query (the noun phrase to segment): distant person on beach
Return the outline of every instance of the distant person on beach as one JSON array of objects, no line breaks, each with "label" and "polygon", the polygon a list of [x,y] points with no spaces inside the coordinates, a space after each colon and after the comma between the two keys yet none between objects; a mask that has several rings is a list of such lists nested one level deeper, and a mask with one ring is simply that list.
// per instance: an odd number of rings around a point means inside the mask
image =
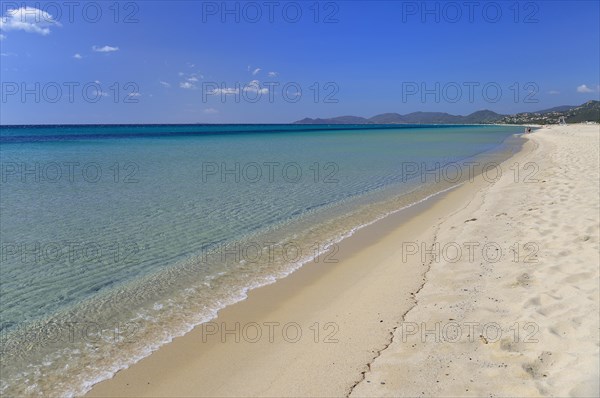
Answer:
[{"label": "distant person on beach", "polygon": [[526,133],[531,133],[531,127],[529,127],[526,129]]}]

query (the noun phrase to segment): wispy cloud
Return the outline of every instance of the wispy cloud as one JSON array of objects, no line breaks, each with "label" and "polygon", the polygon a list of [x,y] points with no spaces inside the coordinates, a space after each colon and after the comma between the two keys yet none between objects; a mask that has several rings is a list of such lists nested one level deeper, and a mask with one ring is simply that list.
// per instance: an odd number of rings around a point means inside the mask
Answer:
[{"label": "wispy cloud", "polygon": [[218,112],[218,110],[214,108],[207,108],[203,110],[203,113],[208,114],[217,114]]},{"label": "wispy cloud", "polygon": [[1,54],[0,52],[0,56],[5,57],[18,56],[18,54],[10,52],[6,53],[2,52]]},{"label": "wispy cloud", "polygon": [[277,77],[278,75],[278,73],[276,72],[268,72],[268,76],[271,77]]},{"label": "wispy cloud", "polygon": [[252,75],[256,75],[263,69],[259,68],[257,68],[252,71]]},{"label": "wispy cloud", "polygon": [[0,34],[0,41],[4,40],[5,38],[6,40],[6,36],[4,34]]},{"label": "wispy cloud", "polygon": [[248,93],[267,94],[269,93],[269,89],[265,87],[263,88],[260,87],[260,82],[257,80],[253,80],[247,84],[243,87],[236,83],[236,87],[226,87],[216,88],[208,92],[209,95],[219,95],[238,94],[243,91],[243,92]]},{"label": "wispy cloud", "polygon": [[[62,26],[51,14],[38,8],[25,6],[15,9],[9,9],[0,20],[0,30],[8,31],[15,30],[21,30],[30,33],[36,33],[42,35],[47,35],[51,33],[51,27],[58,27]],[[3,40],[7,37],[5,35],[1,35]]]},{"label": "wispy cloud", "polygon": [[195,85],[187,81],[183,82],[182,82],[179,84],[180,88],[187,89],[195,89],[196,87]]},{"label": "wispy cloud", "polygon": [[253,80],[250,82],[243,88],[244,92],[252,92],[262,94],[268,94],[269,91],[268,88],[260,88],[260,82],[257,80]]},{"label": "wispy cloud", "polygon": [[286,96],[291,97],[297,97],[302,95],[300,91],[292,91],[288,89],[287,91],[286,89]]},{"label": "wispy cloud", "polygon": [[[179,76],[184,77],[184,81],[180,82],[179,86],[182,88],[187,89],[195,89],[197,88],[195,82],[196,84],[199,80],[198,76],[196,73],[186,74],[182,72],[179,72]],[[203,78],[202,74],[199,78]]]},{"label": "wispy cloud", "polygon": [[242,87],[238,84],[236,84],[236,87],[229,87],[217,88],[212,90],[207,94],[212,95],[219,95],[238,94],[243,91],[244,92],[248,92],[260,94],[269,94],[269,88],[261,88],[259,80],[252,80],[247,84]]},{"label": "wispy cloud", "polygon": [[100,47],[95,45],[91,47],[94,52],[99,52],[106,53],[115,52],[119,50],[119,47],[115,47],[107,45]]},{"label": "wispy cloud", "polygon": [[582,93],[590,93],[594,91],[585,84],[583,84],[577,87],[577,92]]},{"label": "wispy cloud", "polygon": [[92,92],[92,96],[95,97],[100,97],[98,96],[107,97],[108,95],[109,94],[105,92],[100,90],[93,90]]},{"label": "wispy cloud", "polygon": [[561,94],[560,93],[560,92],[556,90],[552,90],[548,91],[548,94],[553,95]]},{"label": "wispy cloud", "polygon": [[73,58],[78,59],[78,60],[84,58],[78,53],[77,53],[73,55]]},{"label": "wispy cloud", "polygon": [[167,82],[163,81],[159,81],[159,82],[163,87],[170,88],[171,86],[171,84]]},{"label": "wispy cloud", "polygon": [[217,88],[212,90],[207,94],[214,95],[220,95],[237,94],[240,92],[238,88]]}]

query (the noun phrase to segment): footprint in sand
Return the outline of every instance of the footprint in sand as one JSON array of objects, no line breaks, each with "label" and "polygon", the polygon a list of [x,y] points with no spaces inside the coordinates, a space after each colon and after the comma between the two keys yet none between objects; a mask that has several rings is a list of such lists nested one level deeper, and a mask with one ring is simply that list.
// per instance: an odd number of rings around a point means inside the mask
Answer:
[{"label": "footprint in sand", "polygon": [[500,343],[500,346],[501,350],[511,352],[520,352],[524,350],[524,345],[523,343],[519,341],[515,341],[514,337],[509,337],[511,338],[503,338]]},{"label": "footprint in sand", "polygon": [[522,365],[523,368],[532,378],[537,379],[548,377],[547,369],[550,368],[553,362],[552,353],[548,351],[543,351],[534,361]]},{"label": "footprint in sand", "polygon": [[527,273],[522,273],[517,279],[516,284],[521,286],[526,287],[530,285],[532,277]]}]

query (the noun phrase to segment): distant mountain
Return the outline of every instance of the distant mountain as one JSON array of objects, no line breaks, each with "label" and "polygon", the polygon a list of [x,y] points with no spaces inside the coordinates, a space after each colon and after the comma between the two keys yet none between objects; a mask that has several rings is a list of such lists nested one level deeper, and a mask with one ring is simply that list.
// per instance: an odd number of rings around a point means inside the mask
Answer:
[{"label": "distant mountain", "polygon": [[450,124],[461,123],[462,116],[450,115],[452,114],[437,112],[414,112],[403,116],[405,117],[406,123],[417,124]]},{"label": "distant mountain", "polygon": [[559,119],[564,117],[566,123],[576,123],[590,121],[600,122],[600,101],[591,100],[579,106],[572,107],[566,106],[553,108],[543,111],[522,113],[506,116],[497,121],[500,123],[517,124],[555,124],[559,122]]},{"label": "distant mountain", "polygon": [[408,123],[404,118],[404,116],[397,113],[383,113],[385,114],[381,114],[371,117],[369,120],[374,123],[379,124],[391,124]]},{"label": "distant mountain", "polygon": [[396,113],[385,113],[374,116],[368,119],[354,116],[346,116],[323,119],[316,119],[306,118],[295,122],[295,124],[469,124],[490,123],[503,117],[504,116],[489,110],[481,110],[466,116],[455,115],[439,112],[415,112],[404,115]]},{"label": "distant mountain", "polygon": [[342,116],[338,117],[325,119],[318,118],[314,119],[310,118],[307,118],[294,122],[294,124],[367,124],[371,123],[369,120],[361,117],[353,116]]},{"label": "distant mountain", "polygon": [[564,117],[567,123],[575,123],[589,121],[600,122],[600,101],[591,100],[579,106],[564,105],[535,112],[528,112],[511,115],[504,115],[488,110],[480,110],[465,116],[451,114],[439,112],[415,112],[403,115],[398,113],[387,113],[379,114],[367,119],[362,117],[352,116],[345,116],[321,119],[306,118],[293,123],[298,124],[488,124],[492,123],[515,124],[558,124],[559,118]]},{"label": "distant mountain", "polygon": [[575,105],[562,105],[564,106],[559,106],[535,112],[536,113],[543,114],[555,112],[563,112],[578,107]]},{"label": "distant mountain", "polygon": [[569,110],[565,112],[566,122],[569,123],[575,123],[587,121],[593,121],[600,122],[600,101],[596,101],[592,100],[585,103],[578,107]]},{"label": "distant mountain", "polygon": [[464,117],[464,121],[462,123],[478,124],[481,123],[491,123],[505,116],[489,110],[480,110],[482,111],[477,111],[469,115]]}]

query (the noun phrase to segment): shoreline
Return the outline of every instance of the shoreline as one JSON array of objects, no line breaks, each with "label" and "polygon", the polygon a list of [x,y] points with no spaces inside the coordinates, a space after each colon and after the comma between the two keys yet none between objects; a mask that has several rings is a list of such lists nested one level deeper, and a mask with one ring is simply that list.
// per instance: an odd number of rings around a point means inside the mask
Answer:
[{"label": "shoreline", "polygon": [[[339,244],[336,264],[308,264],[285,278],[249,292],[247,299],[222,309],[213,321],[199,326],[109,379],[95,385],[87,396],[337,396],[494,395],[593,395],[598,373],[598,317],[588,317],[598,310],[597,268],[598,220],[584,215],[597,204],[597,187],[584,186],[585,179],[570,175],[566,180],[559,174],[574,152],[587,150],[578,170],[594,165],[593,143],[599,140],[595,126],[572,125],[543,128],[528,136],[520,151],[500,164],[506,175],[491,185],[478,176],[473,181],[360,229]],[[469,262],[425,261],[414,256],[403,261],[402,242],[430,245],[472,241],[489,242],[494,236],[508,255],[514,242],[532,243],[531,230],[536,230],[541,265],[509,260]],[[422,325],[430,332],[443,322],[477,323],[496,322],[505,334],[517,323],[521,338],[495,340],[485,333],[475,333],[475,339],[451,344],[406,339],[414,334],[404,326]],[[561,264],[560,244],[547,242],[549,232],[564,220],[586,224],[584,237],[575,239],[581,250],[568,254],[577,266]],[[576,186],[569,179],[588,189],[582,197],[587,205],[568,217],[566,205],[551,209],[557,202],[537,203],[546,189],[561,188],[560,202],[568,200],[560,185]],[[533,163],[542,168],[537,171],[544,179],[532,184],[515,184],[510,165]],[[551,217],[527,219],[531,210],[554,210]],[[523,328],[531,322],[536,326],[536,345],[525,339],[531,330]],[[564,225],[554,240],[571,231]],[[578,133],[593,144],[578,143]],[[556,150],[565,138],[570,146]],[[567,383],[575,377],[580,384]],[[572,314],[571,322],[561,319]],[[556,346],[566,347],[562,353]],[[558,308],[559,315],[551,315]]]},{"label": "shoreline", "polygon": [[[458,208],[479,190],[487,185],[479,175],[472,182],[468,182],[383,218],[354,232],[351,236],[340,242],[335,264],[317,264],[310,262],[288,276],[273,283],[250,291],[246,299],[226,307],[210,322],[197,326],[185,335],[177,338],[128,368],[117,372],[112,378],[94,385],[87,396],[200,395],[324,395],[348,394],[358,382],[376,353],[383,349],[401,318],[415,304],[413,296],[421,289],[427,267],[419,261],[407,262],[399,267],[395,259],[399,253],[392,242],[414,240],[417,236],[425,241],[434,236],[430,226],[447,216],[448,210]],[[263,380],[274,374],[274,370],[286,365],[264,366],[249,376],[242,368],[235,371],[241,386],[235,387],[230,378],[228,389],[215,383],[228,373],[227,358],[238,357],[247,362],[260,362],[260,358],[281,355],[282,351],[293,357],[310,352],[310,357],[272,382]],[[270,322],[299,329],[305,335],[321,341],[328,332],[340,337],[336,344],[287,341],[283,335],[271,342],[264,336],[256,342],[235,341],[235,334],[244,337],[244,325],[256,332],[255,324],[261,325],[260,332],[266,335]],[[339,364],[329,371],[337,369],[335,384],[330,380],[314,383],[323,370],[323,365],[328,362]],[[210,376],[189,384],[191,369],[210,368]],[[305,391],[306,383],[291,387],[297,380],[298,373],[306,373],[307,368],[313,369],[310,377],[312,388]],[[355,323],[373,317],[372,311],[365,307],[366,302],[384,310],[373,318],[367,327]],[[235,331],[216,341],[208,327]],[[340,297],[347,297],[356,287],[366,294],[358,303],[352,296],[340,301]],[[345,316],[339,315],[348,309],[348,299],[362,309],[360,314],[352,312]],[[258,380],[271,385],[267,393],[259,383],[249,389],[249,380]],[[527,141],[518,152],[504,161],[513,160],[525,151]],[[395,289],[395,281],[401,280],[401,289]],[[153,387],[158,379],[163,387]],[[402,302],[401,309],[391,304]],[[388,284],[386,289],[372,288]],[[340,361],[345,364],[338,370]],[[241,329],[235,332],[237,323]],[[367,269],[365,263],[373,264]]]},{"label": "shoreline", "polygon": [[[111,330],[102,331],[102,343],[96,345],[91,339],[69,340],[68,351],[40,363],[41,372],[32,366],[45,350],[52,354],[60,344],[48,345],[44,339],[30,339],[31,333],[16,333],[8,338],[7,351],[16,361],[5,361],[3,369],[8,375],[22,364],[22,368],[33,369],[20,377],[27,383],[16,382],[3,384],[2,389],[8,391],[14,388],[15,393],[31,391],[52,391],[70,396],[84,395],[93,385],[110,378],[115,374],[157,351],[160,347],[189,332],[196,326],[214,320],[218,310],[245,299],[247,291],[269,284],[290,274],[311,256],[326,257],[322,250],[353,234],[357,230],[439,193],[447,187],[455,189],[458,184],[447,175],[446,163],[473,161],[485,164],[491,160],[498,162],[517,152],[524,140],[519,138],[521,130],[492,128],[488,131],[502,134],[502,140],[482,138],[490,148],[479,147],[470,157],[457,156],[440,158],[433,166],[436,173],[435,184],[429,176],[420,185],[418,172],[412,174],[412,183],[391,185],[386,189],[374,189],[363,195],[352,196],[342,205],[308,215],[299,221],[296,229],[283,227],[270,230],[270,234],[256,234],[253,239],[276,243],[280,246],[291,239],[307,256],[301,257],[301,261],[279,261],[280,255],[276,251],[274,260],[256,265],[251,260],[248,266],[240,266],[239,279],[216,276],[214,285],[211,278],[205,278],[204,284],[208,289],[193,290],[195,278],[176,278],[195,272],[198,264],[193,255],[174,268],[174,273],[167,272],[151,274],[121,288],[106,292],[99,300],[91,299],[55,317],[54,322],[67,330],[74,321],[93,319],[95,324],[112,325],[117,319],[124,320],[115,329],[114,340]],[[154,293],[156,297],[163,292],[172,293],[144,308],[136,305]],[[401,147],[397,151],[389,152],[395,161],[403,160]],[[25,354],[31,353],[30,357],[19,356],[19,347],[30,347]],[[219,254],[217,250],[207,251],[208,255]],[[201,257],[205,263],[211,263],[207,257]],[[60,368],[68,368],[74,371],[63,372]],[[378,175],[375,168],[369,176]],[[462,179],[467,174],[462,166]],[[37,332],[34,324],[29,330]],[[205,291],[217,294],[206,295]],[[166,252],[173,251],[165,246]],[[230,256],[228,260],[238,261]],[[418,171],[425,167],[422,163]]]}]

